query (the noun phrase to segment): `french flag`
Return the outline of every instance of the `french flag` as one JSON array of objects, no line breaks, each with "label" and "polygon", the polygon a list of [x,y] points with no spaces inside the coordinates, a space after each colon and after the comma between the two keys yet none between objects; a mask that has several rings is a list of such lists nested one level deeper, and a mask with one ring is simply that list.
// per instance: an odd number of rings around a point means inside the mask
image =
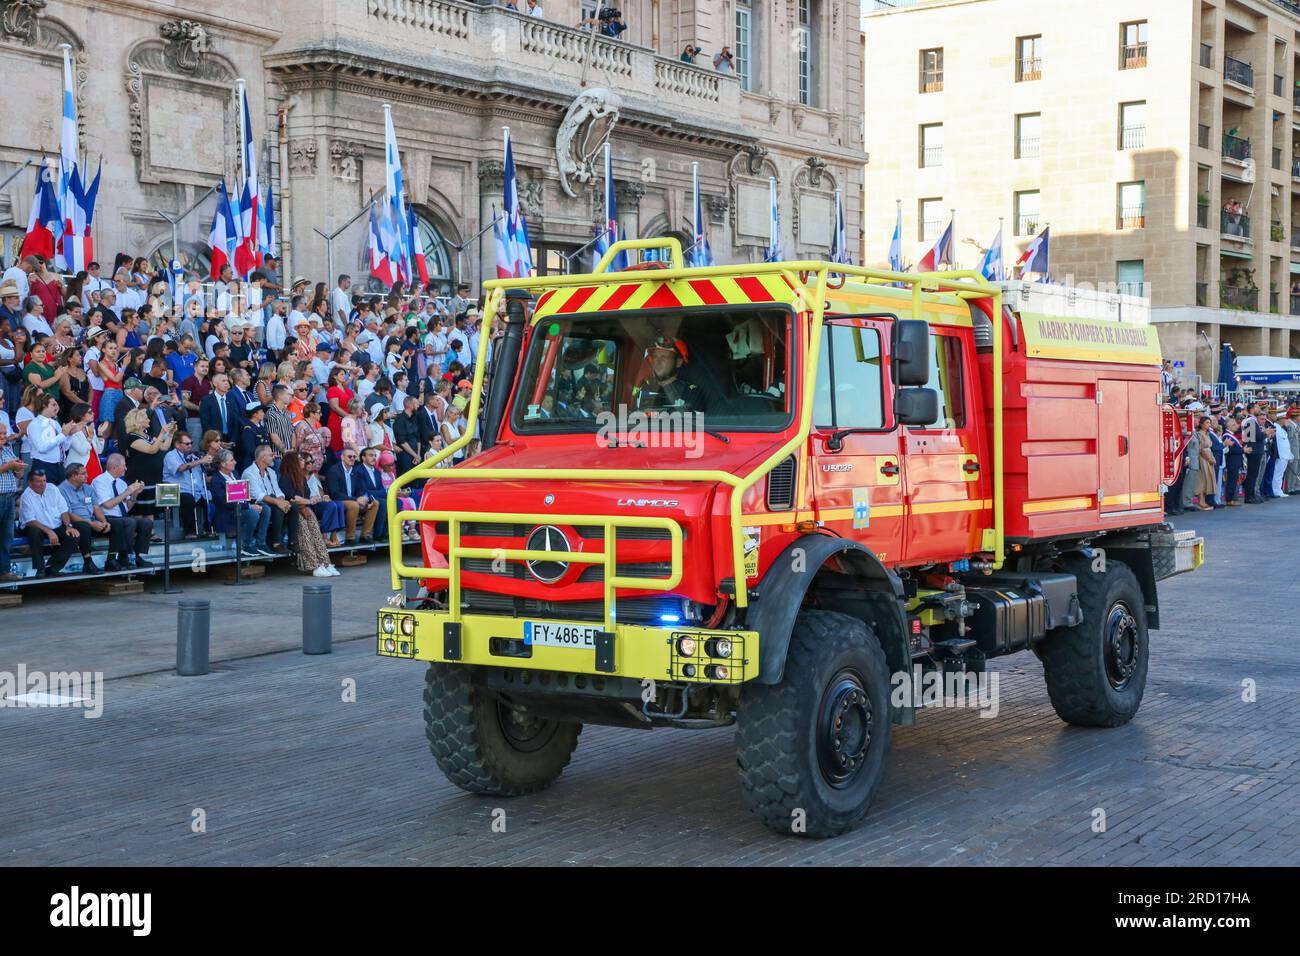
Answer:
[{"label": "french flag", "polygon": [[413,207],[407,207],[407,244],[414,269],[418,276],[419,284],[423,287],[427,287],[429,282],[429,275],[423,246],[423,242]]},{"label": "french flag", "polygon": [[209,240],[211,260],[210,278],[215,280],[220,278],[222,269],[228,265],[232,266],[241,237],[238,225],[225,183],[223,179],[218,186],[218,202],[210,231]]},{"label": "french flag", "polygon": [[1036,236],[1017,261],[1017,266],[1021,267],[1022,274],[1033,272],[1046,275],[1049,271],[1049,237],[1050,227],[1046,227]]},{"label": "french flag", "polygon": [[102,169],[102,158],[95,177],[88,188],[84,185],[79,170],[74,170],[70,184],[71,207],[65,211],[65,219],[70,213],[63,239],[63,256],[68,270],[74,272],[85,270],[90,262],[94,260],[93,239],[91,230]]},{"label": "french flag", "polygon": [[265,244],[264,226],[260,225],[261,218],[259,214],[261,201],[257,172],[257,156],[252,134],[251,121],[246,91],[241,82],[240,91],[241,102],[243,146],[244,185],[240,203],[240,241],[235,254],[234,270],[245,278],[261,263],[260,247]]},{"label": "french flag", "polygon": [[949,224],[930,251],[926,254],[918,264],[918,271],[923,272],[936,271],[940,263],[952,264],[952,240],[953,224],[950,218]]},{"label": "french flag", "polygon": [[54,260],[56,236],[62,236],[64,225],[52,171],[47,163],[43,162],[37,167],[37,182],[27,229],[18,258],[36,254],[48,260]]}]

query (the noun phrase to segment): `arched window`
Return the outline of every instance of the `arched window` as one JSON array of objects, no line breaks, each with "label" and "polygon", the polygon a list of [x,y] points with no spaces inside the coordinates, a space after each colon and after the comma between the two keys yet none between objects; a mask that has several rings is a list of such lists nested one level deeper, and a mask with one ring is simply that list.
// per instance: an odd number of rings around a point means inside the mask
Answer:
[{"label": "arched window", "polygon": [[[432,217],[420,207],[415,208],[416,227],[419,232],[431,289],[438,295],[451,295],[455,280],[452,264],[455,249],[445,238]],[[388,288],[379,280],[368,276],[365,283],[367,291],[372,293],[387,292]],[[363,233],[362,262],[369,263],[368,236]]]},{"label": "arched window", "polygon": [[[180,242],[177,251],[177,256],[184,269],[197,275],[202,279],[208,279],[211,267],[211,248],[205,243]],[[168,271],[172,257],[172,246],[170,238],[164,241],[147,256],[150,267],[154,272],[164,274]]]}]

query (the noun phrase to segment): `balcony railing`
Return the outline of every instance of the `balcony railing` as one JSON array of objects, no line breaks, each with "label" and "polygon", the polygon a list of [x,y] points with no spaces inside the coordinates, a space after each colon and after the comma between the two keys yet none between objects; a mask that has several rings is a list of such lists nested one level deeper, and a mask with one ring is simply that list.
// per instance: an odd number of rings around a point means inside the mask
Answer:
[{"label": "balcony railing", "polygon": [[943,153],[943,146],[931,146],[922,148],[922,167],[937,167],[942,165]]},{"label": "balcony railing", "polygon": [[1250,140],[1230,134],[1224,134],[1222,138],[1222,156],[1243,162],[1251,157],[1251,144]]},{"label": "balcony railing", "polygon": [[922,233],[921,237],[922,241],[931,241],[938,238],[943,229],[943,219],[937,220],[927,220],[922,223]]},{"label": "balcony railing", "polygon": [[1292,223],[1292,227],[1290,239],[1290,245],[1292,249],[1300,249],[1300,223]]},{"label": "balcony railing", "polygon": [[1018,143],[1017,150],[1017,158],[1038,158],[1040,155],[1040,139],[1037,137],[1021,137]]},{"label": "balcony railing", "polygon": [[1291,172],[1292,179],[1300,179],[1300,157],[1293,157]]},{"label": "balcony railing", "polygon": [[1206,149],[1210,148],[1211,128],[1208,124],[1198,124],[1198,146]]},{"label": "balcony railing", "polygon": [[1200,65],[1203,67],[1213,69],[1214,53],[1213,45],[1209,43],[1201,43],[1200,48]]},{"label": "balcony railing", "polygon": [[1016,235],[1021,236],[1031,236],[1037,233],[1039,222],[1039,214],[1025,214],[1017,217],[1016,230]]},{"label": "balcony railing", "polygon": [[1124,150],[1142,148],[1145,144],[1145,125],[1136,125],[1130,126],[1122,127],[1120,133],[1120,148]]},{"label": "balcony railing", "polygon": [[1250,63],[1238,59],[1225,53],[1224,62],[1224,75],[1227,80],[1253,90],[1254,86],[1253,68]]},{"label": "balcony railing", "polygon": [[1249,215],[1244,213],[1230,213],[1226,210],[1221,210],[1221,235],[1245,238],[1250,238],[1250,222]]},{"label": "balcony railing", "polygon": [[1300,295],[1294,294],[1290,294],[1290,315],[1300,315]]},{"label": "balcony railing", "polygon": [[944,77],[942,68],[936,69],[922,69],[920,77],[920,93],[939,92],[944,90]]},{"label": "balcony railing", "polygon": [[1220,307],[1229,308],[1243,309],[1254,311],[1258,309],[1258,289],[1252,289],[1223,285],[1220,290]]},{"label": "balcony railing", "polygon": [[1280,312],[1280,307],[1279,303],[1280,299],[1280,293],[1271,290],[1269,295],[1270,307],[1270,312],[1275,314]]},{"label": "balcony railing", "polygon": [[1144,205],[1138,205],[1129,207],[1123,207],[1119,210],[1118,219],[1118,229],[1131,229],[1144,228],[1145,224]]},{"label": "balcony railing", "polygon": [[1041,79],[1041,57],[1033,57],[1031,58],[1021,58],[1017,60],[1017,69],[1016,78],[1018,82],[1036,81]]},{"label": "balcony railing", "polygon": [[1132,69],[1145,67],[1147,63],[1147,43],[1142,43],[1124,45],[1121,54],[1121,69]]},{"label": "balcony railing", "polygon": [[1201,228],[1208,228],[1208,218],[1209,204],[1198,202],[1196,218],[1197,226]]},{"label": "balcony railing", "polygon": [[1208,284],[1204,282],[1197,282],[1195,290],[1196,300],[1196,305],[1204,307],[1208,305]]}]

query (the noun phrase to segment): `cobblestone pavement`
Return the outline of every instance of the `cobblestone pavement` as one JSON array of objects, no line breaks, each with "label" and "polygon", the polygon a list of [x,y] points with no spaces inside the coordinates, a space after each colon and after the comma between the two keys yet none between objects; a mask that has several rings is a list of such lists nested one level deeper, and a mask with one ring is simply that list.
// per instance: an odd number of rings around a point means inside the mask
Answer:
[{"label": "cobblestone pavement", "polygon": [[[1113,730],[1070,729],[1051,711],[1037,659],[1026,653],[994,662],[1002,681],[1000,714],[992,720],[958,709],[922,713],[914,728],[898,728],[885,782],[867,823],[845,838],[817,842],[773,835],[746,815],[737,793],[732,730],[635,732],[589,726],[562,780],[544,794],[508,801],[467,796],[442,779],[425,747],[420,716],[421,666],[376,659],[368,641],[341,642],[327,658],[282,652],[225,661],[201,679],[154,673],[109,681],[103,717],[90,721],[74,710],[0,710],[0,748],[7,789],[0,807],[0,861],[13,864],[434,864],[1172,864],[1300,864],[1300,622],[1294,609],[1300,574],[1295,556],[1300,499],[1180,519],[1207,536],[1210,563],[1201,572],[1167,581],[1161,590],[1165,628],[1154,633],[1150,677],[1142,710],[1132,724]],[[289,602],[282,627],[296,635],[298,609]],[[1242,681],[1256,683],[1258,702],[1242,702]],[[356,703],[342,703],[342,685],[355,679]],[[206,833],[191,832],[197,809],[206,814]],[[1105,811],[1106,832],[1091,829],[1097,809]]]}]

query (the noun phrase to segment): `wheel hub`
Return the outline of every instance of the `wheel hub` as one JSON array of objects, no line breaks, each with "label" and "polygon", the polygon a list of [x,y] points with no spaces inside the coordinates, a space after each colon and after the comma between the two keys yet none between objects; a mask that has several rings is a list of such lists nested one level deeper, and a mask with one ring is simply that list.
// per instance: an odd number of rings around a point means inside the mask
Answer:
[{"label": "wheel hub", "polygon": [[504,735],[513,748],[522,752],[532,752],[540,749],[552,738],[557,726],[554,721],[534,716],[498,702],[497,708],[498,720]]},{"label": "wheel hub", "polygon": [[1110,609],[1105,626],[1105,661],[1108,680],[1114,689],[1121,690],[1128,684],[1138,666],[1141,653],[1141,637],[1135,617],[1126,604],[1118,602]]},{"label": "wheel hub", "polygon": [[873,713],[870,699],[864,688],[861,676],[854,672],[845,671],[838,675],[830,683],[823,697],[817,729],[818,760],[820,769],[829,784],[838,788],[848,786],[863,766],[872,739]]}]

